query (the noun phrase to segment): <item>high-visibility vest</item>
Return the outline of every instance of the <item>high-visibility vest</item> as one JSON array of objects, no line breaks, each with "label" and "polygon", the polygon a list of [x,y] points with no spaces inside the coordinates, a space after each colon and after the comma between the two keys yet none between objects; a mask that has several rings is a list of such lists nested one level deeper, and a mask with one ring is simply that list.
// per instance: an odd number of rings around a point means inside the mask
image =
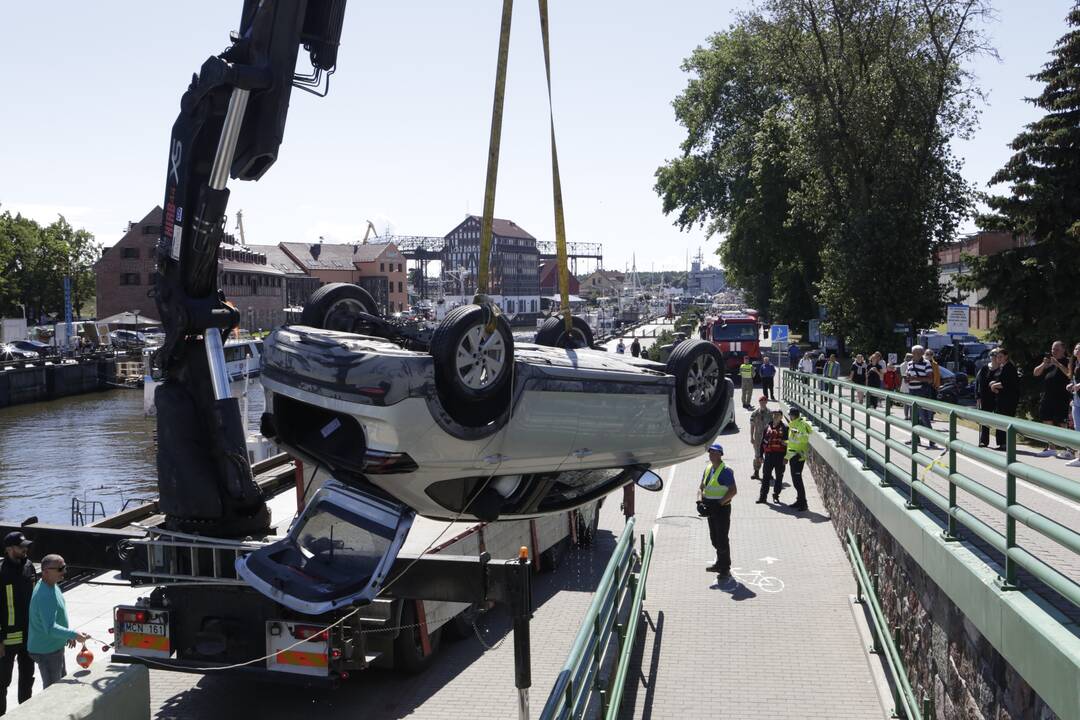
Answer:
[{"label": "high-visibility vest", "polygon": [[752,379],[753,375],[753,368],[752,364],[747,363],[743,363],[739,368],[740,376],[745,379]]},{"label": "high-visibility vest", "polygon": [[798,417],[791,420],[789,426],[788,449],[786,455],[787,460],[796,455],[801,459],[805,459],[809,446],[809,436],[812,431],[811,427],[802,417]]},{"label": "high-visibility vest", "polygon": [[708,466],[704,471],[702,480],[703,484],[703,498],[711,500],[718,500],[723,498],[728,492],[728,487],[720,483],[719,479],[726,466],[722,461],[717,467]]}]

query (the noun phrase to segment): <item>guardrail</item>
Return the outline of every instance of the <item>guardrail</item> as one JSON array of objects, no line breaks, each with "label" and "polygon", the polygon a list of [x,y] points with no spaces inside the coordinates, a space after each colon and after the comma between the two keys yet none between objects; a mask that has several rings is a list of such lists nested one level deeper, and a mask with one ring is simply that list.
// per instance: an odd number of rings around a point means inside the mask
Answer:
[{"label": "guardrail", "polygon": [[[913,395],[890,392],[816,375],[787,371],[781,374],[781,390],[783,399],[798,406],[840,443],[847,446],[850,455],[861,452],[864,470],[872,463],[882,471],[882,484],[898,481],[909,490],[908,508],[917,511],[923,498],[946,514],[945,539],[955,540],[959,524],[1000,553],[1005,564],[1001,587],[1013,590],[1017,585],[1017,572],[1020,567],[1074,605],[1080,608],[1080,584],[1016,542],[1017,522],[1080,556],[1080,533],[1017,501],[1017,480],[1021,480],[1061,498],[1080,503],[1080,482],[1025,462],[1017,457],[1017,437],[1022,437],[1080,451],[1080,432],[968,408]],[[1004,455],[958,438],[957,428],[960,418],[1006,432],[1007,443]],[[973,460],[1005,474],[1004,494],[957,470],[958,457]],[[1004,534],[988,524],[959,503],[957,489],[962,490],[1002,514],[1005,528]],[[922,411],[948,416],[949,432],[942,432],[914,423]],[[940,444],[946,449],[936,458],[920,451],[920,439]],[[933,488],[925,480],[928,472],[948,481],[947,497]],[[892,429],[904,430],[912,435],[910,446],[893,438]],[[891,414],[896,406],[908,406],[911,411],[911,421]],[[878,398],[882,407],[874,408],[857,397]],[[884,431],[872,426],[872,418],[881,422]],[[872,439],[883,447],[883,453],[871,446]],[[904,464],[894,461],[898,455]]]},{"label": "guardrail", "polygon": [[933,702],[929,697],[924,696],[920,708],[918,700],[909,682],[899,651],[902,642],[901,631],[898,626],[891,633],[875,589],[874,583],[862,560],[858,540],[852,532],[847,530],[847,551],[856,574],[857,584],[857,602],[866,605],[871,616],[874,645],[873,652],[884,656],[893,680],[894,717],[918,720],[935,717]]},{"label": "guardrail", "polygon": [[[614,720],[618,714],[645,595],[645,587],[654,544],[652,532],[642,539],[640,556],[635,550],[633,539],[634,519],[630,518],[618,541],[566,661],[541,713],[541,720],[559,720],[582,717],[593,704],[596,694],[600,695],[601,715],[607,720]],[[618,650],[614,673],[605,689],[601,673],[613,638],[617,638]],[[628,595],[630,599],[624,624],[619,622],[620,614]],[[633,570],[637,560],[641,560],[638,569]]]}]

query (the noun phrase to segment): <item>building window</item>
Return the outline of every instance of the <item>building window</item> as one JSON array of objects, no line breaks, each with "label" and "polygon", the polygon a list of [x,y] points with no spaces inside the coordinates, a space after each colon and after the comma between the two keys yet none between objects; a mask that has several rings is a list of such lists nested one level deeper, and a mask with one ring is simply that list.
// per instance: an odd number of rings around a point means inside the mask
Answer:
[{"label": "building window", "polygon": [[398,281],[397,284],[397,290],[399,293],[403,292],[403,285],[402,281]]},{"label": "building window", "polygon": [[139,247],[125,247],[121,249],[121,257],[124,259],[139,259]]},{"label": "building window", "polygon": [[385,272],[385,263],[380,263],[380,272]]},{"label": "building window", "polygon": [[122,273],[120,277],[120,285],[140,285],[140,275],[137,273]]},{"label": "building window", "polygon": [[399,273],[403,271],[402,264],[400,263],[398,263],[397,268],[397,270]]}]

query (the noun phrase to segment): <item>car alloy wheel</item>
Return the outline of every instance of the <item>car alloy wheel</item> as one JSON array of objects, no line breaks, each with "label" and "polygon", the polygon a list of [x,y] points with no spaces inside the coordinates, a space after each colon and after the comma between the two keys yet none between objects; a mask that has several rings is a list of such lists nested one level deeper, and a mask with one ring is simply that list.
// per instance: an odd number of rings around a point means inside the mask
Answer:
[{"label": "car alloy wheel", "polygon": [[465,387],[473,391],[482,391],[499,378],[506,363],[506,346],[500,332],[485,334],[483,325],[476,325],[463,334],[458,343],[455,355],[455,370],[458,381]]},{"label": "car alloy wheel", "polygon": [[718,390],[721,375],[719,365],[713,356],[703,354],[695,358],[690,367],[686,379],[686,387],[687,395],[694,406],[706,406]]},{"label": "car alloy wheel", "polygon": [[371,323],[363,318],[363,314],[379,317],[378,307],[372,296],[365,289],[350,283],[330,283],[319,288],[311,295],[302,312],[300,324],[318,328],[344,332],[367,334],[373,331]]}]

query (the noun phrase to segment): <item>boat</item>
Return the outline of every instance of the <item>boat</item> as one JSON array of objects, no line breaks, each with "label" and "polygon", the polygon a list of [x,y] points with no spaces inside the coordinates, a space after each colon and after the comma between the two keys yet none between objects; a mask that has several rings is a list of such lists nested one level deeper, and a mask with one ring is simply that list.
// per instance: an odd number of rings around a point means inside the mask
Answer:
[{"label": "boat", "polygon": [[[247,339],[230,339],[224,345],[224,355],[228,374],[231,382],[257,377],[260,372],[260,360],[263,350],[263,340]],[[156,388],[161,381],[158,369],[154,367],[152,359],[159,347],[147,347],[142,350],[143,370],[144,412],[148,416],[155,415],[154,396]]]}]

